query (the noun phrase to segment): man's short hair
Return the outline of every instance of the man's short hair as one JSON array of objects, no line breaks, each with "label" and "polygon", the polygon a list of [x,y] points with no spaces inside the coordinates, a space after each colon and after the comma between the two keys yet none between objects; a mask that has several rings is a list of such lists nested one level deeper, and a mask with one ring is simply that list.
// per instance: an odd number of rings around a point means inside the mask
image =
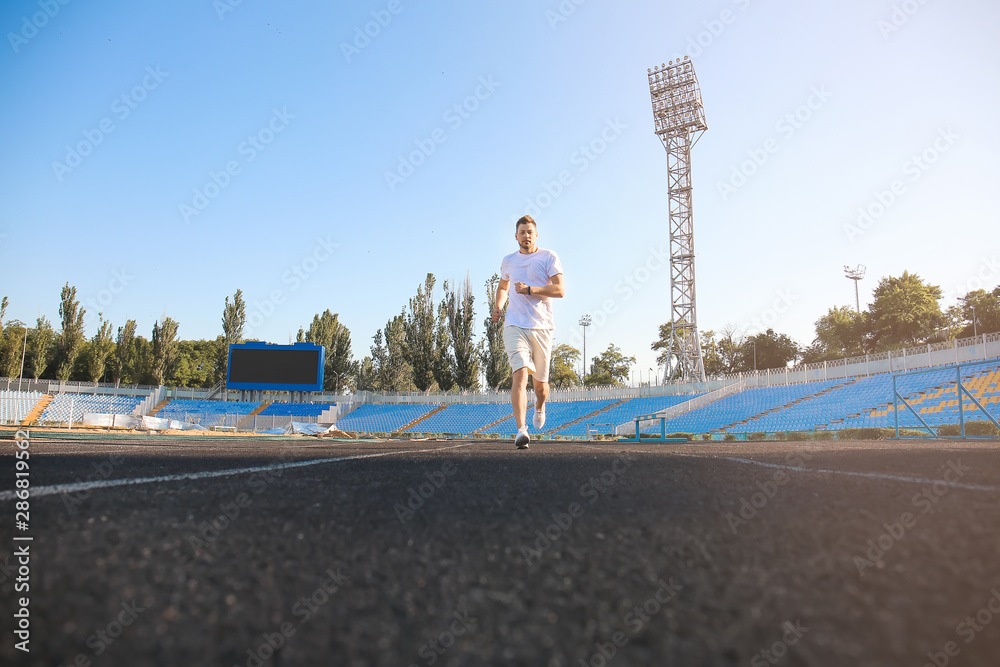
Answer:
[{"label": "man's short hair", "polygon": [[531,224],[537,231],[537,225],[533,219],[530,215],[524,215],[518,220],[515,226],[515,233],[522,224]]}]

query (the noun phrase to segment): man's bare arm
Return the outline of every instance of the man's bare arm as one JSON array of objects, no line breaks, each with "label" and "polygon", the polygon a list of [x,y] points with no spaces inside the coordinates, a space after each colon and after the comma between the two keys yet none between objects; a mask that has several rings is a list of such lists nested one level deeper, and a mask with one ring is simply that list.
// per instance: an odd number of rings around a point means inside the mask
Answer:
[{"label": "man's bare arm", "polygon": [[528,295],[530,287],[530,295],[553,298],[561,298],[565,296],[565,286],[562,273],[551,277],[551,284],[543,286],[532,286],[519,282],[515,284],[516,293]]},{"label": "man's bare arm", "polygon": [[507,301],[510,284],[510,281],[501,279],[498,285],[495,297],[495,303],[491,318],[494,323],[499,322],[503,308]]}]

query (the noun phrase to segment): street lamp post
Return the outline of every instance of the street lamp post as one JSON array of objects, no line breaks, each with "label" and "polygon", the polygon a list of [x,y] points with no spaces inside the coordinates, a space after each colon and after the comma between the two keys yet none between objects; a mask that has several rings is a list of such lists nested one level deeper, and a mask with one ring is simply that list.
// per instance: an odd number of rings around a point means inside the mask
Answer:
[{"label": "street lamp post", "polygon": [[22,383],[24,365],[26,349],[26,341],[28,329],[29,327],[25,326],[24,339],[22,349],[22,355],[19,374],[18,391],[19,393],[21,390],[21,381]]},{"label": "street lamp post", "polygon": [[581,379],[584,385],[586,385],[586,328],[592,324],[592,317],[588,314],[586,314],[579,319],[579,324],[583,329],[583,374]]},{"label": "street lamp post", "polygon": [[975,308],[975,306],[971,306],[972,312],[972,317],[974,329],[974,337],[978,337],[977,326]]}]

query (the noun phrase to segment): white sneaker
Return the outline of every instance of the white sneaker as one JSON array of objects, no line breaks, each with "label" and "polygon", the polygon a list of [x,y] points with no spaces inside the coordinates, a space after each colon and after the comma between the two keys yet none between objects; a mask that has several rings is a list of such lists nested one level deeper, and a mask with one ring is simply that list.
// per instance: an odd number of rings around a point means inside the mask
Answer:
[{"label": "white sneaker", "polygon": [[541,430],[545,424],[546,418],[546,413],[544,409],[540,411],[536,410],[533,417],[533,424],[536,430]]},{"label": "white sneaker", "polygon": [[522,427],[517,433],[515,439],[515,444],[518,449],[525,449],[529,448],[530,437],[527,430],[527,427]]}]

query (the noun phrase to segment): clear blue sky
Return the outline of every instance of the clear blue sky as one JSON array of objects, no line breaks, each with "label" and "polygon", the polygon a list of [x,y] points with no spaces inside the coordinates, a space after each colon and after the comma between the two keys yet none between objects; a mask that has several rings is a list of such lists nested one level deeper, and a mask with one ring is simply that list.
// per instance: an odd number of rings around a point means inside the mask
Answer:
[{"label": "clear blue sky", "polygon": [[[862,308],[879,278],[909,270],[945,288],[945,308],[978,283],[1000,284],[997,184],[1000,179],[1000,6],[989,1],[845,0],[835,3],[746,0],[707,2],[510,1],[481,3],[393,1],[272,3],[262,1],[106,2],[15,0],[0,7],[0,77],[7,100],[0,110],[0,239],[9,317],[31,322],[41,313],[58,326],[59,289],[69,281],[91,314],[101,311],[116,327],[133,317],[144,336],[164,313],[179,321],[182,339],[215,338],[225,297],[243,289],[254,337],[284,344],[316,314],[330,308],[351,329],[355,357],[366,355],[375,331],[402,308],[428,272],[455,282],[471,275],[480,319],[486,315],[483,285],[514,245],[513,222],[535,202],[541,244],[561,254],[569,295],[558,304],[556,342],[574,342],[581,314],[594,315],[587,342],[588,357],[615,343],[645,371],[656,363],[650,345],[670,313],[669,272],[655,257],[668,249],[666,155],[653,130],[646,69],[688,52],[700,78],[709,128],[694,149],[694,205],[699,325],[702,330],[767,325],[808,345],[817,319],[832,306],[854,304],[853,286],[843,275],[844,264],[869,267],[861,288]],[[859,207],[879,214],[858,225]]]}]

